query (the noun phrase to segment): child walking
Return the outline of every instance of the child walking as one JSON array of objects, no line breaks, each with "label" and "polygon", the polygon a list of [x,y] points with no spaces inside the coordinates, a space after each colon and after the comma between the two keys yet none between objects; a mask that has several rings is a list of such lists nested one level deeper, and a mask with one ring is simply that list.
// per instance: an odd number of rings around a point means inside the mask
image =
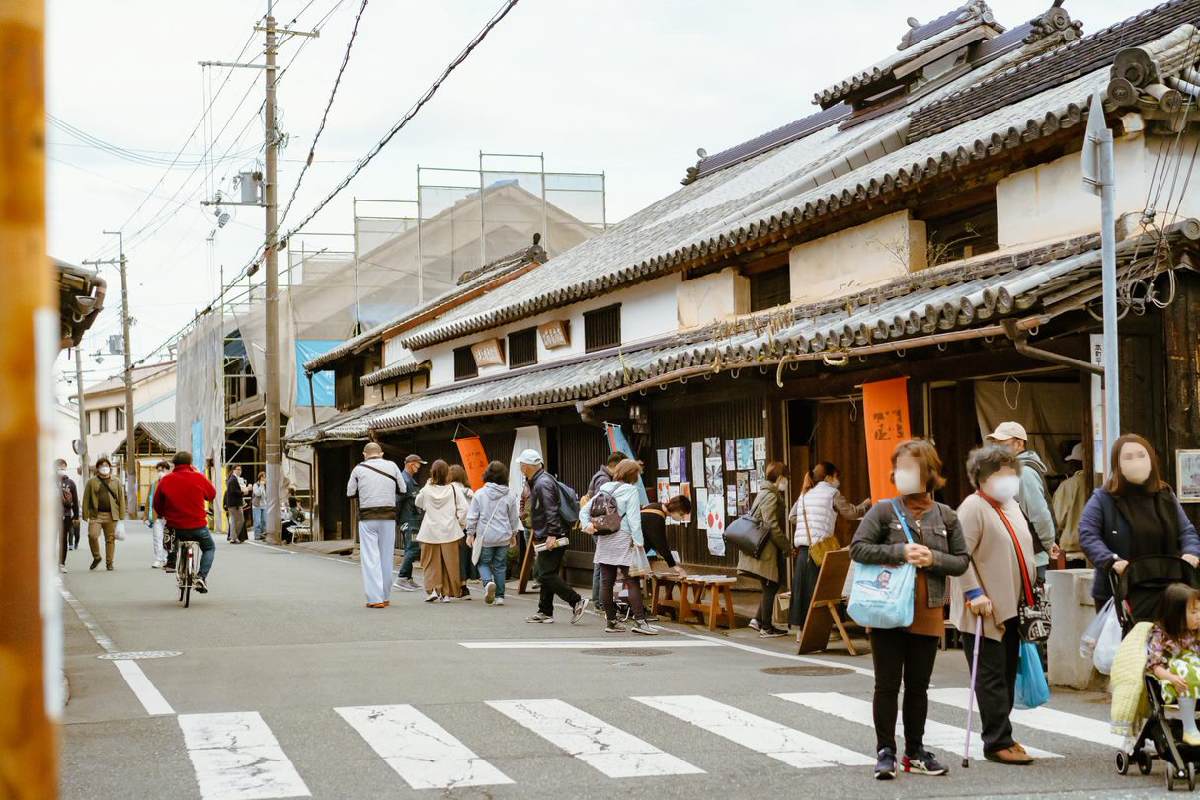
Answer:
[{"label": "child walking", "polygon": [[1169,704],[1177,701],[1183,725],[1183,742],[1189,745],[1200,745],[1200,733],[1196,721],[1196,702],[1200,694],[1200,591],[1181,583],[1173,583],[1162,594],[1157,621],[1148,642],[1147,670],[1160,680],[1164,701]]}]

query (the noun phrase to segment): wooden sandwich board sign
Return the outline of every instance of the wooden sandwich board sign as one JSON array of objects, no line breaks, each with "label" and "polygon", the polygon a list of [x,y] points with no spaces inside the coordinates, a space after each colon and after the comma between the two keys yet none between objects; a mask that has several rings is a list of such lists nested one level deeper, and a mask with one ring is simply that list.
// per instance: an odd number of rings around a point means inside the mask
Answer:
[{"label": "wooden sandwich board sign", "polygon": [[848,549],[844,548],[826,554],[821,567],[802,631],[798,641],[798,654],[827,650],[832,630],[835,626],[850,655],[857,655],[837,608],[842,601],[843,589],[851,563]]}]

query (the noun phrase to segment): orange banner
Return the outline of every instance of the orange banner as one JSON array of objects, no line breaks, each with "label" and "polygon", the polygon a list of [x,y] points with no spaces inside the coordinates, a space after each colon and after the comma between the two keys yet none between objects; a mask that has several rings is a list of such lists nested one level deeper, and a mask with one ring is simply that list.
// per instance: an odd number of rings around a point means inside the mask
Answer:
[{"label": "orange banner", "polygon": [[909,414],[907,387],[907,376],[895,379],[863,384],[863,404],[867,454],[872,501],[876,503],[896,495],[896,490],[891,478],[891,455],[899,443],[912,437]]},{"label": "orange banner", "polygon": [[489,463],[481,439],[476,436],[453,439],[457,447],[471,487],[476,492],[484,486],[483,476]]}]

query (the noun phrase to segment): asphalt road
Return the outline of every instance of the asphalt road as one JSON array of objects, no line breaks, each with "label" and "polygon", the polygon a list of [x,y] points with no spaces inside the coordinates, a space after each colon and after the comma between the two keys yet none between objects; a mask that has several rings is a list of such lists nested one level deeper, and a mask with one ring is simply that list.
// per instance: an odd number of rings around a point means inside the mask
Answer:
[{"label": "asphalt road", "polygon": [[[1016,726],[1022,743],[1053,754],[1024,769],[982,762],[960,769],[965,710],[966,660],[955,650],[938,658],[928,743],[954,768],[948,777],[903,776],[892,784],[873,781],[870,656],[796,657],[789,639],[762,642],[745,629],[731,635],[667,623],[658,638],[604,635],[598,615],[571,626],[563,609],[554,625],[525,625],[535,601],[511,593],[503,609],[479,601],[426,605],[418,594],[395,593],[391,609],[366,610],[356,563],[257,545],[219,545],[209,593],[182,609],[171,577],[149,567],[149,537],[138,531],[119,547],[116,571],[88,571],[86,550],[71,552],[64,586],[73,604],[65,610],[66,668],[72,691],[62,735],[62,797],[86,799],[317,797],[591,798],[612,796],[668,798],[779,797],[818,793],[859,798],[1062,795],[1108,797],[1161,793],[1162,766],[1149,777],[1116,775],[1112,745],[1102,740],[1108,708],[1102,695],[1056,692],[1049,708],[1066,716],[1034,712]],[[133,651],[177,651],[167,657],[111,660],[102,656]]]}]

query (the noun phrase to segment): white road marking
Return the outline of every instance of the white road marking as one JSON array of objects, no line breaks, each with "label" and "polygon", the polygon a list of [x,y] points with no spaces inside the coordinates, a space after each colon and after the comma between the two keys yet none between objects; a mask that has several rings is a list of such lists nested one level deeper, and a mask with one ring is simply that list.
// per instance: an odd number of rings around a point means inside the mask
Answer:
[{"label": "white road marking", "polygon": [[509,784],[514,782],[492,765],[480,757],[431,719],[412,706],[398,705],[348,707],[335,708],[336,712],[352,726],[384,761],[414,789],[450,789],[458,787]]},{"label": "white road marking", "polygon": [[207,714],[185,714],[178,717],[187,749],[195,771],[203,800],[253,800],[263,798],[310,797],[311,793],[263,719],[256,711]]},{"label": "white road marking", "polygon": [[[1034,709],[1013,709],[1009,718],[1014,724],[1122,750],[1125,746],[1125,740],[1122,736],[1112,733],[1108,722],[1057,710],[1044,706]],[[931,689],[928,694],[932,701],[966,710],[968,688],[954,688]]]},{"label": "white road marking", "polygon": [[875,764],[874,759],[750,713],[699,695],[635,697],[637,701],[722,737],[746,748],[799,768],[828,767],[838,765],[865,766]]},{"label": "white road marking", "polygon": [[[850,722],[873,728],[873,712],[871,702],[834,692],[817,693],[783,693],[775,695],[784,700],[814,709]],[[923,746],[933,748],[963,756],[966,739],[966,729],[926,719]],[[971,759],[984,758],[980,736],[974,733],[971,738]],[[1038,758],[1062,758],[1057,754],[1027,746],[1029,754]],[[903,723],[897,721],[896,737],[904,737]]]},{"label": "white road marking", "polygon": [[85,607],[65,587],[60,585],[60,592],[62,596],[75,612],[82,623],[100,647],[108,652],[115,652],[117,649],[113,642],[103,631],[95,621]]},{"label": "white road marking", "polygon": [[613,778],[692,774],[698,774],[704,771],[563,701],[554,699],[487,701],[489,705],[568,753]]},{"label": "white road marking", "polygon": [[120,659],[113,662],[130,688],[143,706],[149,715],[170,715],[175,713],[174,709],[152,683],[137,663],[131,660]]},{"label": "white road marking", "polygon": [[814,657],[808,657],[775,651],[742,643],[729,639],[719,638],[670,628],[672,632],[695,639],[709,642],[755,654],[786,660],[829,667],[835,667],[849,670],[863,676],[874,677],[874,671],[868,668],[860,667],[848,662]]},{"label": "white road marking", "polygon": [[484,641],[460,642],[459,645],[468,649],[621,649],[633,647],[640,648],[692,648],[721,646],[716,642],[708,642],[666,639],[646,640],[632,640],[626,639],[619,641],[610,639],[597,641],[589,640],[543,640],[521,641]]}]

